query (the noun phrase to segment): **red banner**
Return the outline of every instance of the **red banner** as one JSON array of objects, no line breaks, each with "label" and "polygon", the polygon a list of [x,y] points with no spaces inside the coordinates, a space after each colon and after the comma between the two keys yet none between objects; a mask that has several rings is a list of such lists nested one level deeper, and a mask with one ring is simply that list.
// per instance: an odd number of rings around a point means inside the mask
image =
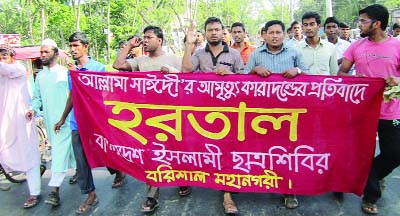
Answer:
[{"label": "red banner", "polygon": [[213,188],[218,190],[252,192],[267,192],[291,194],[317,194],[333,191],[349,192],[361,195],[367,179],[375,148],[375,138],[384,84],[384,79],[303,75],[288,80],[279,75],[274,75],[264,78],[254,75],[240,75],[218,76],[212,73],[173,74],[149,73],[108,73],[73,71],[71,75],[73,83],[73,104],[80,134],[89,163],[93,167],[109,166],[122,171],[153,186],[170,186],[187,185]]}]

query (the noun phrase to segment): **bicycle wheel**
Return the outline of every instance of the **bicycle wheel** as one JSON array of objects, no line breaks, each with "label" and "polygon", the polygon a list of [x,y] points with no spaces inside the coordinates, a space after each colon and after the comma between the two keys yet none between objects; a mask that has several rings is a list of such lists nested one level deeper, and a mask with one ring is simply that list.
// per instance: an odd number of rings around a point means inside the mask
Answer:
[{"label": "bicycle wheel", "polygon": [[13,183],[22,183],[26,181],[26,176],[24,172],[6,172],[0,164],[0,172],[4,175],[7,180]]}]

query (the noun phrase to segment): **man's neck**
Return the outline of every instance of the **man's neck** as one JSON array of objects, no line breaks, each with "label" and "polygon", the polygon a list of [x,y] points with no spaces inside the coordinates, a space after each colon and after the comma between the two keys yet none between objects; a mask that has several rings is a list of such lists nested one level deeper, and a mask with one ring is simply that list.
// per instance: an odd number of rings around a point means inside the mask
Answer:
[{"label": "man's neck", "polygon": [[209,49],[213,54],[215,56],[222,52],[224,48],[224,45],[222,43],[223,42],[219,43],[220,44],[214,46],[210,44],[208,44]]},{"label": "man's neck", "polygon": [[162,49],[161,47],[157,48],[155,51],[149,52],[149,55],[147,55],[151,58],[154,58],[165,54],[165,53]]},{"label": "man's neck", "polygon": [[82,56],[78,59],[76,59],[76,63],[79,68],[81,68],[90,60],[88,55],[84,55]]},{"label": "man's neck", "polygon": [[56,61],[52,62],[48,65],[48,68],[50,68],[54,67],[57,63]]},{"label": "man's neck", "polygon": [[235,41],[234,46],[234,48],[240,51],[242,51],[245,47],[245,43],[246,42],[242,41],[237,43]]},{"label": "man's neck", "polygon": [[269,51],[274,54],[279,52],[282,48],[283,44],[282,44],[279,46],[271,46],[268,44],[266,45]]},{"label": "man's neck", "polygon": [[338,41],[338,37],[328,37],[328,41],[334,44],[336,44]]},{"label": "man's neck", "polygon": [[306,40],[307,44],[314,48],[318,46],[316,45],[318,45],[320,41],[320,37],[319,36],[315,36],[313,37],[307,37]]},{"label": "man's neck", "polygon": [[388,39],[388,37],[384,31],[378,31],[377,33],[369,36],[368,39],[370,41],[376,42],[380,42],[384,41]]},{"label": "man's neck", "polygon": [[301,34],[297,35],[294,35],[294,40],[295,38],[298,42],[299,41],[303,39],[303,35]]}]

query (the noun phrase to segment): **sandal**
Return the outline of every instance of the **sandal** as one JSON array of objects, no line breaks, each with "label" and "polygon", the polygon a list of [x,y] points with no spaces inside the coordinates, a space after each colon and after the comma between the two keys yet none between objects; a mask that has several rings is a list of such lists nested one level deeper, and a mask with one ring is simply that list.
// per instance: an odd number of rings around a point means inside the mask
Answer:
[{"label": "sandal", "polygon": [[183,197],[186,196],[190,195],[192,191],[191,187],[187,186],[180,186],[178,192],[179,196]]},{"label": "sandal", "polygon": [[371,214],[376,214],[378,213],[378,209],[376,204],[375,203],[371,203],[367,201],[363,200],[362,203],[362,210],[364,213]]},{"label": "sandal", "polygon": [[234,214],[234,215],[238,214],[238,210],[233,200],[231,199],[227,199],[229,200],[224,200],[223,205],[225,214]]},{"label": "sandal", "polygon": [[83,214],[89,212],[93,207],[97,205],[99,201],[98,200],[96,197],[90,204],[86,201],[80,206],[79,207],[77,211],[76,209],[76,213],[79,214]]},{"label": "sandal", "polygon": [[38,196],[30,196],[24,204],[23,206],[25,209],[34,207],[35,206],[40,202],[40,195],[36,195]]},{"label": "sandal", "polygon": [[149,213],[154,211],[159,205],[159,204],[157,199],[148,197],[146,201],[143,203],[141,207],[142,207],[141,211],[145,213]]},{"label": "sandal", "polygon": [[284,195],[284,204],[286,208],[290,209],[294,209],[298,207],[298,201],[295,195]]},{"label": "sandal", "polygon": [[112,188],[116,188],[121,187],[124,183],[124,182],[126,175],[125,173],[121,173],[120,177],[119,175],[118,177],[117,174],[112,184]]},{"label": "sandal", "polygon": [[69,184],[73,184],[77,183],[78,176],[78,172],[76,171],[74,175],[69,179]]}]

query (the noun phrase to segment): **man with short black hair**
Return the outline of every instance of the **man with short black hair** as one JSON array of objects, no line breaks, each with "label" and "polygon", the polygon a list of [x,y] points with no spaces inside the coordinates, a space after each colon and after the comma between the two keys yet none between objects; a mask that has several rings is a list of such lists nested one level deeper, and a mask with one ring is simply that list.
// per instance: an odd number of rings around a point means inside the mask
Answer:
[{"label": "man with short black hair", "polygon": [[400,37],[400,24],[398,23],[394,23],[392,27],[393,37]]},{"label": "man with short black hair", "polygon": [[355,42],[356,40],[350,37],[350,34],[351,30],[350,25],[346,24],[348,23],[342,22],[340,23],[339,24],[339,32],[340,38],[351,43]]},{"label": "man with short black hair", "polygon": [[[355,64],[357,76],[375,77],[384,78],[388,86],[396,86],[400,85],[400,41],[390,36],[385,33],[389,18],[389,13],[386,7],[378,4],[374,4],[359,11],[359,26],[362,39],[355,42],[348,48],[344,54],[344,58],[338,73],[340,75],[346,75],[353,64]],[[362,211],[369,214],[378,214],[378,209],[376,203],[381,196],[381,189],[378,182],[387,176],[400,165],[400,98],[394,98],[387,102],[382,102],[381,110],[378,127],[378,132],[380,152],[373,160],[371,169],[364,191],[364,195],[362,199]]]},{"label": "man with short black hair", "polygon": [[286,47],[297,47],[301,42],[305,40],[305,38],[303,34],[302,33],[302,27],[300,23],[296,21],[293,21],[290,28],[291,29],[292,37],[292,38],[286,41],[285,44]]},{"label": "man with short black hair", "polygon": [[321,24],[321,17],[318,13],[314,12],[306,12],[302,17],[302,25],[303,31],[306,35],[306,39],[300,43],[298,47],[301,51],[303,55],[305,63],[310,69],[310,74],[315,75],[336,75],[338,68],[336,53],[334,45],[328,42],[329,41],[322,40],[318,34]]},{"label": "man with short black hair", "polygon": [[[206,47],[197,51],[191,56],[191,51],[194,45],[195,37],[194,30],[195,26],[191,26],[188,31],[186,37],[185,50],[182,62],[182,72],[216,72],[218,75],[233,74],[241,73],[244,66],[240,53],[236,50],[228,46],[228,44],[223,41],[223,26],[221,20],[215,17],[209,17],[204,24],[205,28],[207,43]],[[223,204],[224,210],[226,214],[237,214],[238,210],[233,200],[230,192],[225,191]]]},{"label": "man with short black hair", "polygon": [[243,61],[246,66],[246,64],[250,55],[256,48],[245,41],[246,33],[245,28],[243,23],[237,22],[232,24],[231,30],[231,34],[233,38],[234,43],[232,44],[231,48],[235,49],[239,51]]},{"label": "man with short black hair", "polygon": [[[81,214],[86,213],[94,207],[98,202],[97,196],[95,192],[95,187],[91,169],[88,164],[86,156],[84,152],[75,117],[72,102],[72,83],[70,75],[68,73],[68,85],[70,90],[64,110],[64,111],[59,121],[55,124],[54,129],[56,134],[60,131],[68,116],[70,117],[70,124],[72,139],[72,144],[77,166],[78,182],[82,194],[88,194],[87,198],[79,207],[76,211],[76,213]],[[105,71],[104,65],[94,60],[88,55],[89,45],[89,40],[86,34],[81,32],[74,32],[69,38],[69,46],[72,57],[75,61],[75,64],[71,63],[68,63],[68,70],[94,71],[98,71],[100,72]]]},{"label": "man with short black hair", "polygon": [[[121,51],[114,62],[113,66],[115,69],[127,71],[138,71],[142,72],[151,71],[161,71],[167,73],[178,73],[181,69],[181,58],[174,55],[171,55],[162,50],[162,47],[164,36],[162,29],[156,26],[147,26],[143,31],[143,41],[140,37],[135,37],[128,41],[128,44]],[[155,187],[147,185],[146,201],[141,205],[141,211],[147,213],[152,212],[159,206],[159,187]],[[131,49],[142,46],[149,56],[143,56],[127,60],[126,57]],[[181,196],[188,196],[191,192],[191,187],[180,187],[178,193]]]},{"label": "man with short black hair", "polygon": [[327,36],[327,40],[331,43],[334,44],[338,60],[338,65],[342,64],[341,63],[343,54],[346,49],[350,46],[350,42],[344,40],[339,37],[339,21],[334,17],[328,17],[325,21],[324,25],[324,29]]}]

